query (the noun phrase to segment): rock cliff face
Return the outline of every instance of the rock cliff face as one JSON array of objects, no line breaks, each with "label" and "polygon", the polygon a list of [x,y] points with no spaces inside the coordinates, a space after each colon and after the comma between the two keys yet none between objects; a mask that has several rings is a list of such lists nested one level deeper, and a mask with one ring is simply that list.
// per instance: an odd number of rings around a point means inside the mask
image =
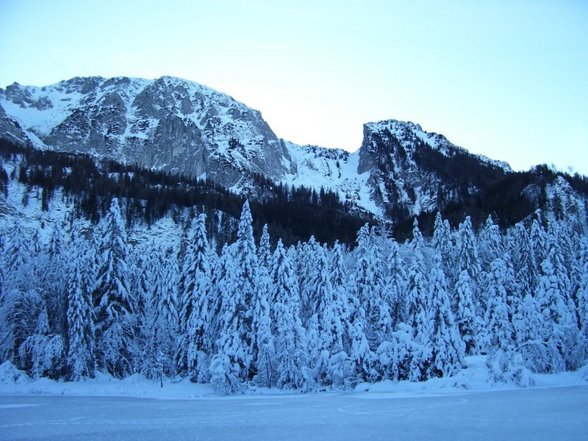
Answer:
[{"label": "rock cliff face", "polygon": [[511,172],[508,165],[472,154],[454,145],[441,135],[426,132],[417,124],[392,120],[365,124],[362,147],[354,153],[311,146],[299,146],[279,139],[258,112],[224,94],[195,83],[172,77],[149,80],[123,77],[111,78],[76,78],[45,87],[22,86],[16,83],[0,91],[0,136],[30,144],[37,148],[71,152],[80,152],[177,174],[210,179],[234,191],[246,192],[251,198],[257,195],[252,175],[261,175],[273,182],[333,191],[352,208],[367,211],[384,218],[394,219],[433,211],[468,195]]},{"label": "rock cliff face", "polygon": [[369,174],[367,182],[371,190],[371,197],[377,205],[383,208],[389,217],[416,215],[422,212],[431,212],[463,197],[477,192],[480,188],[510,172],[510,168],[507,164],[470,154],[464,149],[453,145],[442,135],[425,132],[419,125],[409,122],[390,120],[365,124],[363,142],[359,152],[358,174]]},{"label": "rock cliff face", "polygon": [[235,186],[252,173],[261,174],[278,181],[288,170],[282,164],[289,163],[288,153],[258,112],[221,93],[194,83],[170,77],[163,77],[153,81],[123,77],[108,79],[92,77],[77,78],[42,88],[21,86],[15,83],[0,93],[0,134],[30,142],[38,148],[87,153],[152,168],[199,177],[208,177],[227,187]]}]

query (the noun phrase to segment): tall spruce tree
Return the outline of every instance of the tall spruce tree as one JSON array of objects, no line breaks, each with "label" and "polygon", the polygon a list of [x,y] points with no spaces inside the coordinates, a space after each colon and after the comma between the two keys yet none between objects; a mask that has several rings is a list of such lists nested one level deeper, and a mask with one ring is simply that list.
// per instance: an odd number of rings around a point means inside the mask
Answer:
[{"label": "tall spruce tree", "polygon": [[434,254],[434,260],[430,278],[431,296],[430,303],[432,323],[431,332],[432,363],[429,372],[429,376],[451,376],[463,368],[465,352],[465,345],[456,325],[448,294],[447,284],[443,270],[441,253],[437,250]]},{"label": "tall spruce tree", "polygon": [[206,214],[200,214],[193,223],[193,243],[189,244],[186,253],[184,268],[187,272],[183,274],[185,281],[182,296],[182,317],[187,320],[185,333],[179,337],[186,339],[181,342],[182,350],[186,350],[186,361],[188,374],[193,381],[204,381],[208,379],[210,336],[208,328],[210,309],[210,297],[211,271],[209,260],[210,253],[206,230]]},{"label": "tall spruce tree", "polygon": [[234,391],[240,389],[244,384],[255,376],[255,368],[253,364],[256,354],[255,339],[253,333],[253,307],[257,293],[257,263],[256,248],[253,236],[251,211],[248,202],[244,202],[238,229],[237,240],[234,245],[233,260],[232,264],[226,275],[226,287],[223,293],[220,334],[217,343],[217,352],[212,359],[211,368],[211,380],[220,391]]},{"label": "tall spruce tree", "polygon": [[311,380],[308,370],[307,347],[306,333],[300,318],[300,294],[292,263],[288,254],[280,239],[274,252],[271,276],[273,288],[272,296],[275,300],[272,311],[273,334],[275,338],[276,370],[278,387],[290,389],[308,389],[311,385]]},{"label": "tall spruce tree", "polygon": [[67,356],[68,379],[75,381],[94,376],[95,363],[94,352],[95,343],[93,330],[94,322],[91,286],[87,285],[87,280],[84,276],[84,272],[87,271],[88,261],[87,254],[88,248],[82,236],[81,226],[74,228],[72,240],[74,253],[68,274],[66,291],[67,295]]},{"label": "tall spruce tree", "polygon": [[134,357],[136,353],[135,340],[136,331],[134,311],[134,300],[128,286],[128,261],[129,255],[127,239],[127,235],[122,218],[118,201],[115,197],[111,203],[110,208],[103,222],[102,236],[99,245],[100,263],[97,276],[97,283],[93,295],[95,319],[96,356],[98,367],[105,370],[114,376],[120,378],[132,372],[134,367]]}]

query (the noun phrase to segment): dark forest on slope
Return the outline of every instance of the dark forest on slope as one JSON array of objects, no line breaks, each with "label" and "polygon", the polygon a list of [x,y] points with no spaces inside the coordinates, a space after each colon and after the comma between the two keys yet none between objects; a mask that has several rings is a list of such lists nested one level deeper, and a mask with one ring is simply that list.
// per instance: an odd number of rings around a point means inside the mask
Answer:
[{"label": "dark forest on slope", "polygon": [[[235,239],[235,230],[227,224],[214,226],[218,218],[214,213],[222,212],[234,223],[238,217],[245,196],[234,194],[209,180],[200,180],[118,163],[111,160],[97,160],[87,155],[35,150],[30,147],[16,144],[5,139],[0,139],[0,156],[4,162],[19,159],[18,171],[11,177],[28,186],[41,188],[45,209],[58,188],[71,197],[78,213],[95,223],[104,216],[113,197],[129,200],[124,215],[128,226],[137,221],[150,224],[168,214],[173,215],[186,207],[208,214],[208,232],[225,232],[226,236],[217,238],[220,244]],[[366,222],[373,224],[378,222],[370,213],[360,212],[341,201],[335,193],[299,187],[294,188],[272,182],[261,176],[254,176],[256,194],[248,195],[255,220],[254,227],[255,235],[259,238],[263,224],[267,224],[272,237],[279,237],[287,244],[303,241],[314,235],[319,242],[333,244],[336,240],[352,247],[357,229]],[[474,228],[479,228],[489,215],[503,228],[511,226],[546,206],[545,187],[559,176],[564,178],[574,190],[588,196],[588,178],[555,171],[546,166],[538,166],[528,172],[496,173],[484,181],[475,181],[483,187],[474,195],[463,194],[460,201],[447,204],[440,213],[455,228],[467,215],[471,218]],[[409,238],[412,228],[412,217],[405,216],[398,219],[389,219],[385,222],[399,241]],[[431,235],[435,213],[420,213],[418,220],[425,235]],[[430,155],[428,162],[441,163],[454,160],[429,149],[418,154],[423,157]],[[4,169],[0,169],[0,189],[5,189],[9,178]],[[461,181],[466,178],[446,175],[448,182]],[[464,155],[466,165],[474,160]],[[460,167],[446,167],[455,171]]]}]

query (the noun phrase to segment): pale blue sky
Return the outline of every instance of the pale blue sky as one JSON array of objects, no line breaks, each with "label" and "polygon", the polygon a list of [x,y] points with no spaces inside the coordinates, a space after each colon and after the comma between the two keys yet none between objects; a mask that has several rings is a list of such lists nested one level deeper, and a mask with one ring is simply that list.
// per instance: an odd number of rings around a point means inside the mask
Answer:
[{"label": "pale blue sky", "polygon": [[473,152],[508,161],[517,170],[542,162],[588,174],[588,0],[519,0],[305,1],[224,0],[192,1],[171,0],[95,1],[0,0],[0,88],[15,82],[41,86],[76,76],[100,75],[106,77],[122,75],[150,78],[171,74],[214,87],[261,111],[278,136],[297,142],[355,150],[360,147],[364,122],[393,118],[419,122],[425,130],[438,132]]}]

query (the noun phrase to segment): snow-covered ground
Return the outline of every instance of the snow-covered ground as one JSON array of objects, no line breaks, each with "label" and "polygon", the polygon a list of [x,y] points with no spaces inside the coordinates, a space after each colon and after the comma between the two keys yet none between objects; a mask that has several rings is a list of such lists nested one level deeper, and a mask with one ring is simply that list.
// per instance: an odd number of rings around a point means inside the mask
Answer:
[{"label": "snow-covered ground", "polygon": [[347,393],[335,394],[277,395],[201,398],[189,400],[161,400],[111,397],[84,397],[32,395],[0,396],[0,438],[4,440],[142,440],[305,440],[535,440],[585,440],[588,432],[588,386],[566,387],[455,394],[406,398],[398,398],[393,394]]},{"label": "snow-covered ground", "polygon": [[398,382],[383,382],[372,385],[359,385],[354,391],[301,394],[264,390],[238,396],[217,396],[210,387],[186,382],[159,384],[136,376],[120,381],[104,376],[74,384],[41,379],[33,380],[6,363],[0,366],[0,439],[5,440],[162,440],[327,440],[363,440],[370,439],[393,440],[521,440],[585,440],[588,432],[588,385],[586,371],[553,375],[533,375],[535,386],[524,388],[490,382],[482,357],[469,358],[469,365],[457,377],[420,383]]}]

